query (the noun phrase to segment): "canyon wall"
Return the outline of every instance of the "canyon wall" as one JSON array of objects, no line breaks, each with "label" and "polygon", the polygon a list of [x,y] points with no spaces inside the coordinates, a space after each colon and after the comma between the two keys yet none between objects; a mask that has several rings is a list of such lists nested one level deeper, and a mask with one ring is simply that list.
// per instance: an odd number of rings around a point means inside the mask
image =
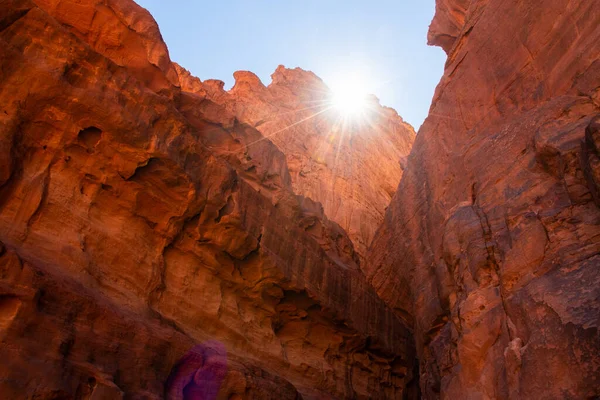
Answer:
[{"label": "canyon wall", "polygon": [[[172,63],[153,18],[130,0],[1,0],[0,7],[0,271],[0,397],[10,399],[183,399],[199,392],[216,394],[219,399],[415,398],[418,394],[413,372],[415,349],[410,327],[376,295],[359,267],[360,258],[343,228],[332,220],[348,221],[346,227],[355,225],[348,213],[364,214],[371,204],[345,206],[344,217],[324,213],[318,189],[303,189],[299,176],[311,153],[287,155],[257,129],[253,114],[245,120],[229,99],[220,105],[200,88],[219,89],[217,82],[200,83]],[[371,200],[380,214],[401,172],[397,164]],[[406,154],[411,132],[392,111],[385,111],[380,125],[398,124],[406,134],[390,154]],[[289,171],[288,164],[296,155],[302,160]],[[374,226],[366,227],[364,247]],[[369,224],[380,217],[358,217]],[[269,129],[289,123],[282,118]],[[310,152],[319,146],[308,139]],[[237,96],[240,80],[230,96]]]},{"label": "canyon wall", "polygon": [[427,41],[444,49],[449,56],[428,117],[418,135],[395,112],[371,100],[365,121],[342,119],[328,106],[329,91],[315,75],[299,69],[278,68],[267,87],[253,73],[237,71],[235,87],[225,92],[222,81],[201,81],[171,60],[156,24],[148,12],[129,0],[0,0],[0,358],[0,397],[14,399],[185,399],[202,392],[223,399],[417,398],[572,399],[600,397],[600,11],[593,1],[553,0],[543,2],[438,0]]},{"label": "canyon wall", "polygon": [[181,77],[183,90],[202,94],[231,111],[239,120],[253,126],[272,142],[285,154],[294,191],[321,203],[328,218],[336,222],[347,232],[362,263],[368,246],[371,242],[402,176],[402,169],[414,141],[415,130],[399,116],[395,110],[380,105],[377,99],[371,96],[366,99],[366,108],[355,115],[345,115],[332,104],[332,92],[315,74],[298,68],[290,69],[280,66],[272,75],[272,82],[266,87],[255,74],[247,71],[234,72],[235,84],[230,91],[223,91],[224,82],[212,80],[201,83],[184,69],[176,66]]},{"label": "canyon wall", "polygon": [[552,0],[541,2],[509,0],[486,1],[437,0],[437,12],[429,30],[429,43],[441,46],[448,54],[444,75],[436,91],[428,118],[419,131],[401,182],[367,256],[366,274],[382,298],[413,326],[420,365],[420,383],[424,398],[521,399],[579,399],[600,397],[600,204],[599,200],[600,164],[600,9],[595,1]]}]

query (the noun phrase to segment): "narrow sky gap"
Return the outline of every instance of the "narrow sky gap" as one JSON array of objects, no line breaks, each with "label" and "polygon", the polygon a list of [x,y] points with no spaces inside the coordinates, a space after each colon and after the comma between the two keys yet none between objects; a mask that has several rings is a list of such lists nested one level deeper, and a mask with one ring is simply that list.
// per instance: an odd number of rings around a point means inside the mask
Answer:
[{"label": "narrow sky gap", "polygon": [[434,0],[424,0],[420,2],[384,0],[369,2],[358,0],[341,0],[289,2],[226,0],[215,2],[200,2],[185,0],[175,3],[162,0],[136,0],[139,4],[148,9],[157,21],[170,52],[171,58],[202,79],[221,79],[229,89],[234,83],[232,73],[240,69],[255,72],[266,85],[271,82],[270,76],[281,63],[289,68],[299,67],[314,72],[330,86],[338,83],[340,76],[360,75],[364,80],[365,90],[379,98],[382,104],[396,109],[401,116],[417,129],[426,117],[435,88],[442,74],[445,55],[440,48],[426,46],[427,28],[434,14]]}]

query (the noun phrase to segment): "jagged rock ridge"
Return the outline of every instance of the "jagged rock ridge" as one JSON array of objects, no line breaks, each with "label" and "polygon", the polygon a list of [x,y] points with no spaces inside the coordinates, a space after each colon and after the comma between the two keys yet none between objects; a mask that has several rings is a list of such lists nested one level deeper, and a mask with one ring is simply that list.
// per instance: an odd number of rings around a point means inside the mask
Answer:
[{"label": "jagged rock ridge", "polygon": [[360,258],[364,261],[364,255],[379,225],[402,176],[402,169],[415,137],[414,129],[408,124],[392,109],[380,106],[376,98],[370,97],[367,101],[368,106],[364,114],[356,118],[341,115],[331,102],[331,91],[317,76],[300,68],[290,69],[280,66],[272,75],[272,82],[266,87],[255,74],[247,71],[239,71],[234,74],[235,84],[230,91],[223,91],[224,82],[212,80],[201,82],[180,66],[176,65],[182,84],[182,89],[208,98],[230,110],[238,119],[253,126],[285,153],[294,191],[321,203],[328,218],[336,222],[347,232]]}]

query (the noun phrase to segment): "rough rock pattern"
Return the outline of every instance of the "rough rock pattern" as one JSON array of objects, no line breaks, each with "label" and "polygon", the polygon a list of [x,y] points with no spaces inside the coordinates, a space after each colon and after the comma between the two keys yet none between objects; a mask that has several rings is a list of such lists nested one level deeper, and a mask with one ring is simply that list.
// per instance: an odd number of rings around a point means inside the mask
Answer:
[{"label": "rough rock pattern", "polygon": [[277,146],[286,156],[294,191],[321,203],[327,217],[336,222],[347,232],[361,260],[379,225],[402,176],[402,170],[415,136],[414,129],[408,124],[391,108],[382,107],[376,98],[371,97],[367,100],[368,108],[361,116],[344,115],[332,105],[332,93],[322,81],[312,73],[299,69],[287,69],[280,65],[272,75],[272,82],[266,87],[255,74],[245,71],[234,72],[235,84],[230,91],[223,91],[223,81],[209,81],[202,83],[183,68],[177,66],[183,90],[202,94],[231,111],[240,121],[252,125]]},{"label": "rough rock pattern", "polygon": [[155,22],[148,13],[130,0],[1,0],[0,9],[0,243],[0,397],[9,399],[170,398],[205,386],[200,375],[192,386],[188,369],[214,368],[213,359],[184,357],[199,344],[209,348],[200,355],[226,353],[226,370],[213,373],[222,382],[218,398],[292,399],[303,398],[397,398],[416,395],[413,378],[414,352],[410,329],[375,295],[358,266],[358,258],[344,230],[325,216],[321,204],[294,194],[285,155],[259,132],[222,107],[193,91],[193,82],[180,84],[176,66],[172,64]]},{"label": "rough rock pattern", "polygon": [[437,14],[431,26],[430,40],[446,49],[449,58],[427,119],[419,132],[400,185],[368,254],[367,275],[382,298],[409,322],[414,322],[421,376],[420,381],[424,398],[521,399],[579,399],[600,397],[600,212],[598,200],[600,176],[598,116],[600,112],[600,9],[594,1],[553,0],[541,2],[509,0],[486,1],[437,0]]}]

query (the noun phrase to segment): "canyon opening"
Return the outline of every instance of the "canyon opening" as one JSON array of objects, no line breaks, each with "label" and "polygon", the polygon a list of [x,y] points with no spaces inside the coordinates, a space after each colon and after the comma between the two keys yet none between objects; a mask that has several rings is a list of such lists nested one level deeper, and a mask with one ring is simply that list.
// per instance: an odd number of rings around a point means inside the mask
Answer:
[{"label": "canyon opening", "polygon": [[0,398],[49,400],[112,399],[226,400],[251,399],[594,399],[600,397],[600,9],[590,0],[438,0],[417,5],[406,2],[293,2],[267,5],[239,0],[200,4],[123,0],[0,0]]}]

